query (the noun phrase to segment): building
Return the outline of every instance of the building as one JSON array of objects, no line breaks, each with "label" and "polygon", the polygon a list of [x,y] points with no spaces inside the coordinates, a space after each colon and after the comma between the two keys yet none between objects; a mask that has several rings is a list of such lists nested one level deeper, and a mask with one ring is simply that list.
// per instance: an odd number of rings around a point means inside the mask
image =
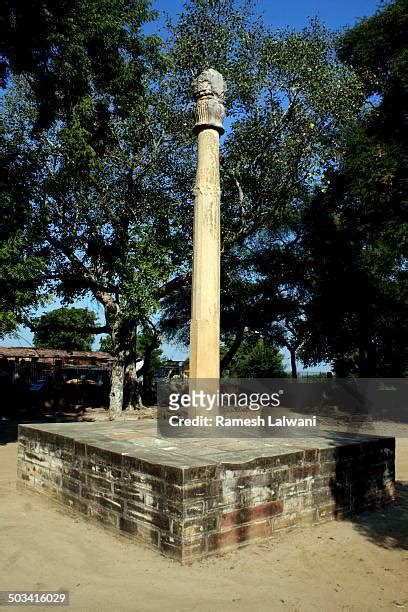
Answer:
[{"label": "building", "polygon": [[0,346],[0,362],[12,362],[16,363],[23,362],[47,364],[53,366],[57,361],[63,365],[86,366],[98,365],[101,366],[110,366],[113,361],[113,357],[109,353],[97,351],[69,351],[53,349],[41,349],[22,347],[4,347]]}]

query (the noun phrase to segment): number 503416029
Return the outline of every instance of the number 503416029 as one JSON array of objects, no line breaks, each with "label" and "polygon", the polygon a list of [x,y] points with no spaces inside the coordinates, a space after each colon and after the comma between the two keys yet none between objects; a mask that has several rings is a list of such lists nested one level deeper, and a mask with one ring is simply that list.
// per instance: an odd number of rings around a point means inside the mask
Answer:
[{"label": "number 503416029", "polygon": [[69,605],[69,597],[68,592],[62,591],[4,591],[0,593],[0,605],[10,605],[14,606],[23,605],[50,605],[54,606],[59,605]]}]

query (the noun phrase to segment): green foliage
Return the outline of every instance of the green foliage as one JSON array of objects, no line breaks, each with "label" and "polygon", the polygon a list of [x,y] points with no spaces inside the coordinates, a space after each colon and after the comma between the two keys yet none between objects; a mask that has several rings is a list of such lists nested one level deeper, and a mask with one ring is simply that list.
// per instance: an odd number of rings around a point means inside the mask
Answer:
[{"label": "green foliage", "polygon": [[[18,325],[23,322],[32,309],[41,302],[44,287],[39,283],[45,264],[44,254],[35,242],[38,228],[32,223],[33,216],[26,201],[27,191],[27,181],[32,180],[29,159],[25,163],[19,156],[19,144],[25,138],[24,126],[18,113],[13,114],[12,129],[19,132],[19,138],[14,140],[3,125],[0,132],[2,143],[0,151],[0,216],[2,221],[0,227],[0,337],[15,332]],[[16,100],[13,100],[15,112]]]},{"label": "green foliage", "polygon": [[286,376],[283,365],[283,356],[275,345],[262,339],[246,338],[242,343],[231,363],[229,367],[229,376],[233,378],[277,378]]},{"label": "green foliage", "polygon": [[35,321],[33,344],[37,348],[57,349],[69,351],[91,351],[94,338],[94,334],[89,330],[95,327],[97,318],[95,313],[86,308],[69,308],[63,307],[44,314]]},{"label": "green foliage", "polygon": [[108,352],[106,353],[112,354],[113,348],[112,342],[112,338],[109,336],[105,336],[100,339],[99,348],[98,350],[104,352]]},{"label": "green foliage", "polygon": [[43,268],[43,263],[41,259],[24,251],[25,251],[24,239],[18,235],[0,243],[0,337],[14,333],[19,323],[23,322],[29,314],[34,304],[40,302],[37,290],[37,280]]},{"label": "green foliage", "polygon": [[345,133],[339,169],[327,176],[331,184],[326,193],[315,197],[304,217],[304,245],[310,257],[308,272],[311,296],[308,315],[310,323],[308,339],[304,347],[304,357],[310,364],[333,358],[337,371],[347,373],[357,372],[361,376],[404,376],[408,367],[406,309],[407,298],[408,210],[407,172],[408,158],[408,100],[406,27],[408,22],[408,4],[398,0],[384,6],[376,15],[363,21],[345,34],[339,43],[339,55],[364,77],[367,96],[377,95],[374,101],[370,100],[360,117]]},{"label": "green foliage", "polygon": [[[23,6],[10,1],[6,2],[5,20],[0,24],[4,34],[0,49],[6,81],[4,123],[8,141],[21,167],[21,181],[25,188],[20,201],[36,233],[29,241],[40,251],[46,264],[40,282],[68,304],[89,293],[103,306],[106,322],[103,330],[112,336],[112,351],[120,368],[130,366],[134,356],[134,330],[139,322],[145,323],[156,309],[165,284],[185,261],[180,245],[186,242],[179,218],[189,219],[188,203],[179,199],[180,186],[186,177],[185,169],[177,171],[184,154],[177,144],[180,130],[173,130],[172,93],[158,87],[167,63],[163,57],[159,37],[144,35],[142,25],[151,17],[146,0],[102,0],[62,3],[32,1]],[[121,409],[119,392],[115,408]],[[170,142],[173,131],[176,144]]]},{"label": "green foliage", "polygon": [[5,85],[9,76],[23,75],[28,78],[39,110],[36,124],[38,128],[48,128],[54,119],[69,120],[76,108],[96,90],[105,94],[99,98],[98,113],[99,130],[103,129],[105,116],[109,104],[115,104],[116,113],[127,116],[137,105],[141,92],[141,78],[144,68],[144,56],[149,54],[153,40],[143,40],[139,35],[139,29],[142,23],[151,19],[152,15],[149,11],[149,2],[144,0],[72,0],[66,3],[55,0],[28,0],[21,2],[14,0],[4,0],[2,4],[2,18],[0,22],[0,75]]},{"label": "green foliage", "polygon": [[368,95],[375,94],[382,94],[384,106],[389,96],[394,96],[397,90],[408,90],[407,65],[408,61],[407,46],[408,13],[406,0],[393,0],[382,5],[375,15],[361,20],[357,25],[350,29],[339,39],[338,52],[340,59],[352,65],[354,69],[360,73],[364,79]]},{"label": "green foliage", "polygon": [[[177,210],[171,217],[175,228],[169,230],[169,209],[173,203],[180,208],[170,181],[162,188],[163,178],[168,172],[168,166],[179,152],[159,149],[163,136],[160,95],[146,86],[149,81],[159,75],[162,58],[157,37],[146,37],[141,32],[142,22],[148,18],[147,2],[125,2],[110,0],[106,2],[73,3],[63,7],[29,5],[45,28],[37,37],[35,28],[26,41],[28,55],[25,62],[19,62],[17,57],[25,43],[10,36],[5,42],[5,64],[12,77],[5,99],[4,122],[9,144],[18,157],[26,190],[20,198],[33,226],[37,228],[36,244],[47,257],[48,266],[44,276],[51,289],[64,299],[72,301],[90,291],[104,307],[107,318],[107,331],[126,326],[130,317],[136,322],[147,318],[157,307],[159,289],[173,272],[179,256],[171,240],[178,241]],[[45,77],[36,61],[38,46],[43,47],[43,56],[50,57],[46,77],[51,79],[45,100],[37,98]],[[7,27],[18,29],[19,23],[11,20]],[[78,84],[72,88],[72,78]],[[55,11],[58,19],[52,20]]]},{"label": "green foliage", "polygon": [[[302,267],[298,246],[301,210],[316,189],[328,189],[323,169],[337,165],[341,149],[338,136],[359,112],[364,92],[363,84],[353,70],[339,61],[335,53],[333,36],[316,21],[300,32],[268,30],[252,12],[253,2],[205,2],[193,0],[185,3],[185,8],[169,42],[178,98],[186,105],[190,79],[204,68],[214,66],[225,75],[228,88],[226,103],[229,120],[227,133],[222,145],[221,166],[222,192],[222,303],[221,321],[223,338],[229,345],[247,327],[264,332],[285,347],[289,341],[297,350],[303,338],[282,332],[282,325],[290,324],[303,332],[303,310]],[[169,336],[186,341],[188,334],[189,304],[189,288],[181,287],[177,295],[171,294],[163,302],[162,326]]]}]

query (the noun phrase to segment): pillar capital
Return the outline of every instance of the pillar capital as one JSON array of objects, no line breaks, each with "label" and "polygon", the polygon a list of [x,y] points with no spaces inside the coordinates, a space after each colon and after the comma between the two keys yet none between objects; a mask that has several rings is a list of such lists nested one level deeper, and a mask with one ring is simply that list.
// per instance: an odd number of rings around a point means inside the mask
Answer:
[{"label": "pillar capital", "polygon": [[191,84],[191,93],[196,102],[195,115],[195,123],[194,130],[196,133],[205,128],[212,128],[217,130],[220,134],[224,133],[223,121],[225,116],[224,97],[226,90],[226,85],[221,73],[211,68],[202,72]]}]

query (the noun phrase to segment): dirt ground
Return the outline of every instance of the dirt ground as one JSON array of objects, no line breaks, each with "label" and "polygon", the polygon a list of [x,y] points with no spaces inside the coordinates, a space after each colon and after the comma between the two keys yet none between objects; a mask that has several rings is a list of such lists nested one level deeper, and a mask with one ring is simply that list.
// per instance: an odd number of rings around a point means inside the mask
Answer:
[{"label": "dirt ground", "polygon": [[[70,592],[70,610],[91,611],[109,610],[114,611],[248,611],[252,612],[281,610],[305,612],[311,610],[332,611],[360,611],[408,609],[408,438],[397,440],[397,472],[399,495],[399,503],[376,512],[362,514],[350,521],[336,522],[276,536],[265,542],[251,544],[241,549],[186,566],[182,566],[110,532],[66,512],[41,496],[16,490],[16,443],[0,444],[0,590],[66,590]],[[23,609],[49,609],[27,606]]]}]

